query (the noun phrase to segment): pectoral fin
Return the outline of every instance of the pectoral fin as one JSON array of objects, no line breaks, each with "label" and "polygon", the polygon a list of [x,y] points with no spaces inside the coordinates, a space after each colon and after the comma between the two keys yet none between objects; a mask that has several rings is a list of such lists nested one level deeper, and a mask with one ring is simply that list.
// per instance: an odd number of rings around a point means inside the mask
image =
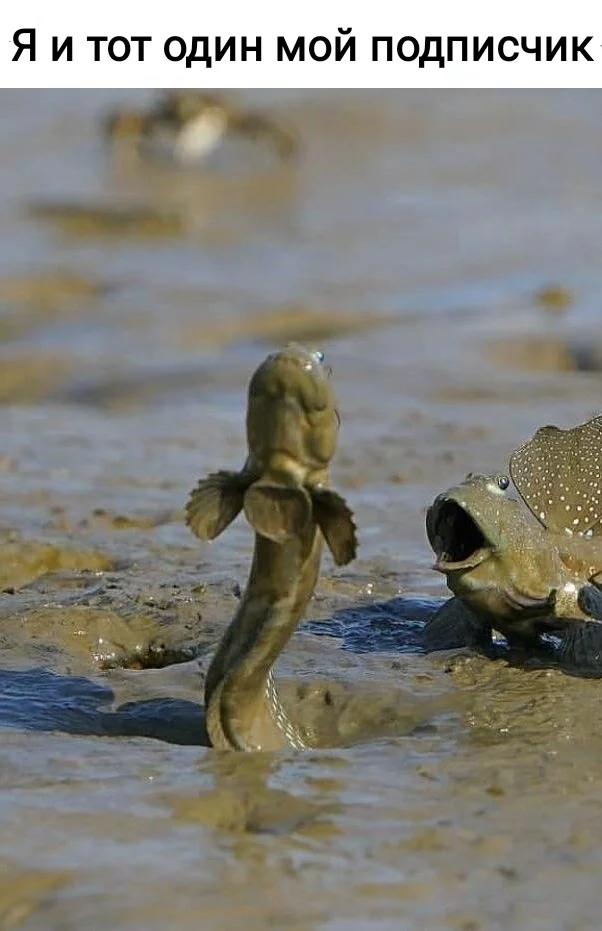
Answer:
[{"label": "pectoral fin", "polygon": [[591,621],[582,621],[578,619],[566,624],[561,636],[558,648],[558,658],[561,663],[574,667],[578,667],[581,672],[598,677],[602,674],[602,624]]},{"label": "pectoral fin", "polygon": [[205,479],[200,481],[190,495],[186,508],[186,521],[192,532],[203,540],[212,540],[224,531],[242,510],[245,492],[249,485],[250,480],[245,478],[244,473],[228,471],[220,471],[211,474]]},{"label": "pectoral fin", "polygon": [[478,618],[474,612],[457,597],[453,597],[442,605],[436,613],[429,619],[424,628],[424,647],[427,652],[465,648],[486,648],[491,646],[492,640],[492,630],[490,624]]},{"label": "pectoral fin", "polygon": [[308,493],[300,486],[293,486],[258,481],[249,487],[244,497],[244,511],[248,521],[257,533],[278,543],[282,543],[294,536],[302,533],[310,520],[312,504]]},{"label": "pectoral fin", "polygon": [[315,518],[337,565],[345,565],[354,559],[357,553],[357,544],[356,528],[352,512],[343,498],[331,489],[321,488],[312,491]]}]

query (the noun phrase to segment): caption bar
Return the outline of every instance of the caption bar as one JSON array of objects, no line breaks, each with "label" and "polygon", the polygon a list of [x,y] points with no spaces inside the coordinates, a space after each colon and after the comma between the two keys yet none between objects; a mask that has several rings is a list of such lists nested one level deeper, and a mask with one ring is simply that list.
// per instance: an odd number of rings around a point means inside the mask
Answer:
[{"label": "caption bar", "polygon": [[[373,36],[365,49],[361,48],[349,28],[339,28],[333,38],[322,35],[289,39],[280,35],[268,48],[266,61],[295,62],[357,61],[417,63],[420,69],[429,64],[443,68],[450,62],[469,62],[488,61],[513,62],[528,55],[530,61],[594,62],[592,50],[593,35],[582,38],[576,36],[555,38],[550,36],[485,38],[462,36],[403,36],[398,39],[391,36]],[[35,28],[22,28],[14,31],[12,62],[26,61],[35,62],[41,56],[48,61],[74,61],[74,55],[96,62],[144,61],[150,43],[155,42],[151,36],[89,36],[76,47],[73,36],[40,38]],[[263,42],[261,37],[235,36],[192,36],[188,38],[173,35],[162,41],[162,51],[166,61],[185,64],[186,69],[199,64],[207,68],[224,61],[234,62],[263,61]]]}]

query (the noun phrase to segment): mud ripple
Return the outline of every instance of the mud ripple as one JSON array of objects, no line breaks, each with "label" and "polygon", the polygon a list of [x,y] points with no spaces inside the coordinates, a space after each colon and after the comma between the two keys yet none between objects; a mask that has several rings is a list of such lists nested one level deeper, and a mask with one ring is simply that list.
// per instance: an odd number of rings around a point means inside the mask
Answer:
[{"label": "mud ripple", "polygon": [[144,205],[136,206],[105,206],[90,204],[40,202],[27,205],[24,209],[25,215],[34,220],[52,223],[58,227],[62,233],[72,236],[78,236],[168,238],[181,235],[186,230],[186,221],[180,213],[175,211],[164,211]]}]

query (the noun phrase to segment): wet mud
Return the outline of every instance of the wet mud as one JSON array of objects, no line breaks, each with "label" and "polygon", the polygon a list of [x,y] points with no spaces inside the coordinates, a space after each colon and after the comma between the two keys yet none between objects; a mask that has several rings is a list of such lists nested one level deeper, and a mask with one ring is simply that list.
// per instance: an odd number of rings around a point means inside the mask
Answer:
[{"label": "wet mud", "polygon": [[[421,629],[448,596],[424,534],[425,511],[435,495],[472,471],[505,470],[509,454],[543,423],[576,424],[599,412],[598,320],[602,283],[599,260],[599,125],[597,92],[249,92],[240,98],[289,124],[303,145],[295,165],[257,170],[243,159],[232,171],[174,171],[165,166],[118,166],[107,157],[99,127],[112,106],[135,106],[148,92],[4,91],[0,105],[8,140],[0,161],[0,411],[0,825],[0,925],[21,931],[80,928],[111,931],[266,928],[396,931],[401,927],[477,931],[599,927],[600,852],[596,815],[602,806],[600,680],[501,648],[484,657],[462,649],[425,656]],[[187,532],[182,509],[196,480],[216,468],[241,468],[246,383],[267,349],[290,338],[318,343],[333,370],[342,424],[332,480],[354,509],[360,530],[360,559],[340,570],[327,558],[306,618],[276,668],[284,700],[331,733],[333,747],[304,753],[224,754],[203,747],[203,681],[212,652],[236,607],[248,570],[253,539],[242,519],[210,546]],[[75,220],[27,213],[31,204],[93,207]],[[176,229],[155,223],[176,216]]]}]

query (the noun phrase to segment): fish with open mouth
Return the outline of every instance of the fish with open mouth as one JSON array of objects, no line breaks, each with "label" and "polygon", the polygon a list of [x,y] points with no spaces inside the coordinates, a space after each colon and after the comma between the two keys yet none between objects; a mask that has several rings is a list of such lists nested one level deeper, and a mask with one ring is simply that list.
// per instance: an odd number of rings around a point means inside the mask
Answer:
[{"label": "fish with open mouth", "polygon": [[[465,481],[437,496],[427,513],[426,524],[427,537],[436,557],[434,568],[446,575],[448,586],[456,597],[444,605],[427,624],[424,637],[427,649],[445,649],[468,645],[485,646],[490,643],[493,629],[502,632],[510,644],[534,645],[546,632],[560,637],[560,653],[568,663],[581,637],[575,630],[568,633],[571,626],[602,620],[602,596],[595,583],[602,566],[602,547],[590,538],[546,528],[532,519],[517,500],[508,496],[510,477],[503,474],[489,476],[470,474]],[[598,632],[587,631],[589,651],[597,652],[596,639]],[[602,628],[600,624],[599,637],[602,648]]]},{"label": "fish with open mouth", "polygon": [[356,529],[352,513],[343,498],[329,487],[329,466],[335,452],[339,421],[329,370],[323,365],[324,355],[293,344],[268,356],[252,376],[248,390],[247,427],[248,455],[241,471],[219,471],[202,480],[191,493],[187,506],[187,524],[202,540],[213,540],[242,512],[255,532],[254,552],[249,578],[238,609],[222,639],[210,665],[205,682],[206,733],[213,748],[250,751],[313,747],[315,738],[281,702],[272,671],[273,664],[289,640],[302,617],[315,588],[320,566],[322,543],[325,539],[337,565],[345,565],[357,555]]}]

